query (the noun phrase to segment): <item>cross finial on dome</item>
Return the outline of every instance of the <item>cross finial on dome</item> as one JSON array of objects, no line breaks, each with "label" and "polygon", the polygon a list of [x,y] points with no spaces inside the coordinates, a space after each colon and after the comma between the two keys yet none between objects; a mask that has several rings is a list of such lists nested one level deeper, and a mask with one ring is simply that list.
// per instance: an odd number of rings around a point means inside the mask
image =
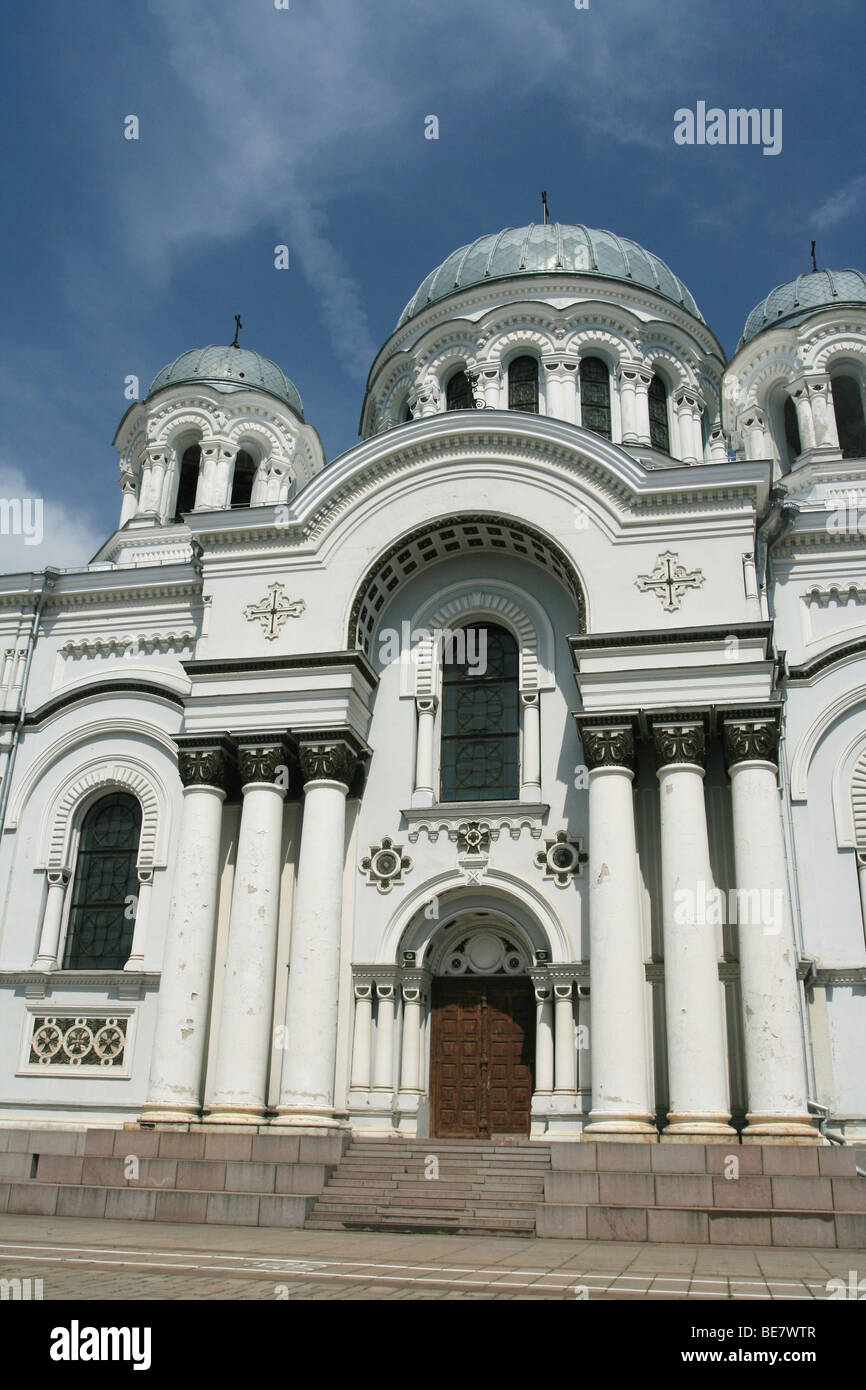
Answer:
[{"label": "cross finial on dome", "polygon": [[236,314],[234,318],[236,326],[234,338],[231,344],[232,347],[238,348],[239,346],[238,338],[239,332],[243,327],[240,314]]},{"label": "cross finial on dome", "polygon": [[811,245],[811,255],[813,272],[817,272],[818,268],[816,258],[816,241],[812,238]]},{"label": "cross finial on dome", "polygon": [[547,225],[549,221],[549,212],[547,198],[547,192],[542,190],[541,198],[542,196],[543,214],[544,225]]}]

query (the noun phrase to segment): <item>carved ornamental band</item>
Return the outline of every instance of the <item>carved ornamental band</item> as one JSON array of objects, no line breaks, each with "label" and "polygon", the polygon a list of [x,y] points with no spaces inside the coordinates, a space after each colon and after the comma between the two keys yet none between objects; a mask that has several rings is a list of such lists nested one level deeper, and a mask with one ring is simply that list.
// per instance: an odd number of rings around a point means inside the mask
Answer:
[{"label": "carved ornamental band", "polygon": [[587,768],[592,771],[600,767],[615,766],[633,770],[635,753],[633,728],[629,725],[614,727],[582,727],[580,732]]},{"label": "carved ornamental band", "polygon": [[703,767],[705,763],[706,742],[703,723],[670,723],[654,725],[652,731],[657,767],[680,763],[696,764]]},{"label": "carved ornamental band", "polygon": [[776,719],[728,722],[724,723],[724,744],[726,765],[730,768],[734,764],[746,761],[763,761],[777,764],[778,752],[779,729]]}]

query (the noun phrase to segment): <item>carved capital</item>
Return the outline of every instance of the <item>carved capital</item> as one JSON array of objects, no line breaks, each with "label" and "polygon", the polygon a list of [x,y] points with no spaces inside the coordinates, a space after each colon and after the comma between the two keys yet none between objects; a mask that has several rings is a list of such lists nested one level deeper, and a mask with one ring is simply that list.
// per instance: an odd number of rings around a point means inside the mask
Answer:
[{"label": "carved capital", "polygon": [[341,782],[348,786],[352,782],[357,766],[357,755],[348,742],[340,740],[329,740],[318,742],[302,742],[299,751],[299,760],[302,780],[304,783],[320,780],[329,780]]},{"label": "carved capital", "polygon": [[[241,744],[238,750],[238,759],[242,785],[255,782],[279,784],[286,790],[286,777],[289,761],[289,749],[283,741],[267,742],[256,741],[255,743]],[[281,771],[283,779],[280,783]]]},{"label": "carved capital", "polygon": [[725,758],[727,767],[746,761],[764,761],[776,764],[778,759],[779,726],[775,718],[763,720],[743,720],[725,721],[723,728]]},{"label": "carved capital", "polygon": [[600,767],[621,767],[633,771],[635,754],[634,735],[631,725],[620,726],[583,726],[580,731],[586,763],[590,772]]},{"label": "carved capital", "polygon": [[208,786],[227,792],[231,773],[230,759],[226,749],[219,747],[196,748],[180,748],[178,755],[178,765],[180,777],[184,787],[196,785]]},{"label": "carved capital", "polygon": [[657,767],[678,763],[705,766],[706,744],[705,733],[703,723],[679,722],[654,724],[652,730]]}]

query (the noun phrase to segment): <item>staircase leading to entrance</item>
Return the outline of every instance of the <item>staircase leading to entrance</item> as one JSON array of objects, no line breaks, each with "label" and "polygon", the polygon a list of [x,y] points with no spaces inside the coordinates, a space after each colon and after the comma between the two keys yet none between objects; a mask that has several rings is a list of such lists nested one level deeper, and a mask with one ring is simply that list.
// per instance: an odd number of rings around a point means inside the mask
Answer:
[{"label": "staircase leading to entrance", "polygon": [[551,1171],[550,1147],[526,1140],[479,1141],[450,1139],[388,1139],[354,1139],[314,1205],[305,1225],[309,1229],[372,1230],[398,1232],[535,1235],[537,1205],[543,1201],[545,1178]]}]

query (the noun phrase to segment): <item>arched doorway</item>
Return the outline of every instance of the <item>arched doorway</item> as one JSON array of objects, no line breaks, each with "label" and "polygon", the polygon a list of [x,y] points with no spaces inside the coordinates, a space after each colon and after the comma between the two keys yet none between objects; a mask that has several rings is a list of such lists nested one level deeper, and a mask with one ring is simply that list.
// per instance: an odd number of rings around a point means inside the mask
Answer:
[{"label": "arched doorway", "polygon": [[430,1012],[430,1137],[491,1139],[502,1135],[529,1135],[535,1068],[535,999],[528,972],[531,962],[528,951],[512,923],[489,914],[469,914],[457,919],[432,943]]}]

